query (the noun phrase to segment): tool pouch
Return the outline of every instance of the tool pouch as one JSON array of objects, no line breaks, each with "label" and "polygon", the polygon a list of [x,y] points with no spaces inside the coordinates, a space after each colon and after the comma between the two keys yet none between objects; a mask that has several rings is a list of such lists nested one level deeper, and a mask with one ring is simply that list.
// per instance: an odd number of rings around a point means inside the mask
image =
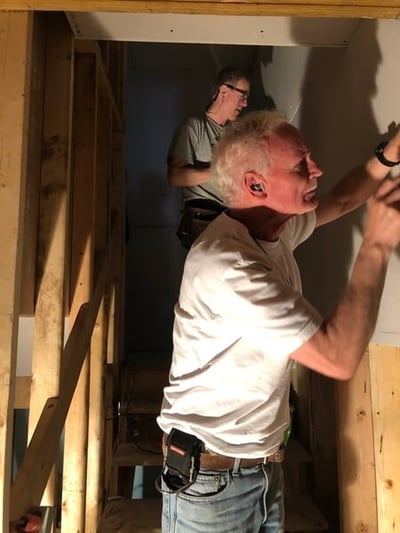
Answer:
[{"label": "tool pouch", "polygon": [[188,250],[194,241],[210,223],[214,219],[223,212],[224,208],[225,207],[211,200],[203,199],[194,199],[186,202],[183,214],[177,230],[177,235],[183,246]]},{"label": "tool pouch", "polygon": [[167,440],[167,449],[162,472],[162,478],[169,489],[174,492],[180,491],[186,488],[195,482],[200,466],[200,455],[204,448],[204,443],[194,436],[173,428],[170,433]]}]

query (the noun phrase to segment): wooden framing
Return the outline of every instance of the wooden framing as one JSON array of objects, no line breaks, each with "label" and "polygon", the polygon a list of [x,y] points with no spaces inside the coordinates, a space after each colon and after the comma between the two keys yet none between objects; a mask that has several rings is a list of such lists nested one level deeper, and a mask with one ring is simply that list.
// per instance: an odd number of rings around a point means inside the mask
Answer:
[{"label": "wooden framing", "polygon": [[399,362],[400,347],[371,344],[369,348],[371,381],[371,407],[373,427],[373,438],[376,490],[377,530],[382,532],[397,529],[400,522],[400,485],[399,481],[400,463],[400,457],[398,446],[400,439],[400,427],[398,423],[400,408],[400,366]]},{"label": "wooden framing", "polygon": [[341,531],[378,531],[377,524],[376,494],[374,472],[374,455],[371,395],[371,379],[369,354],[366,353],[353,380],[337,384],[337,410],[339,471],[340,477],[340,499]]},{"label": "wooden framing", "polygon": [[[123,116],[125,87],[125,45],[112,43],[117,68],[110,83],[109,46],[105,43],[102,50],[94,43],[89,43],[84,53],[79,52],[64,13],[5,12],[0,10],[0,122],[1,221],[4,229],[1,236],[0,286],[3,292],[0,307],[0,437],[1,531],[10,531],[8,526],[34,506],[63,504],[61,531],[96,532],[110,475],[111,459],[105,457],[105,442],[112,443],[114,428],[105,422],[115,397],[119,370],[112,365],[119,361],[122,335],[122,297],[124,253],[124,203],[125,169]],[[34,337],[32,349],[32,376],[16,377],[18,321],[22,309],[34,319]],[[12,476],[12,441],[14,408],[29,408],[29,444],[13,481]],[[53,476],[62,450],[63,481],[62,495]],[[103,394],[107,380],[107,405]],[[68,319],[67,334],[63,329]]]},{"label": "wooden framing", "polygon": [[[46,35],[44,65],[45,74],[42,111],[43,117],[42,132],[37,136],[43,147],[44,156],[41,160],[39,215],[37,275],[38,280],[35,301],[34,335],[32,357],[32,384],[29,415],[29,440],[33,433],[47,399],[58,395],[61,357],[64,339],[65,293],[65,277],[67,257],[69,216],[68,211],[71,147],[72,84],[73,76],[73,39],[64,16],[59,14],[52,18],[52,23],[46,26],[45,21],[37,18],[38,36]],[[47,497],[42,500],[42,504],[55,505],[55,479],[52,479],[52,486],[48,488]],[[54,92],[54,85],[59,88]]]},{"label": "wooden framing", "polygon": [[400,0],[386,0],[382,2],[378,0],[354,0],[350,3],[346,0],[315,0],[311,2],[307,2],[300,0],[284,0],[252,1],[236,0],[213,2],[209,0],[176,0],[172,1],[152,0],[88,0],[84,1],[80,0],[3,0],[1,8],[9,10],[34,10],[95,11],[124,12],[153,13],[240,15],[269,16],[339,17],[359,18],[363,17],[376,18],[397,18],[400,14]]},{"label": "wooden framing", "polygon": [[1,201],[0,220],[2,228],[0,236],[0,417],[0,528],[4,531],[8,531],[8,500],[12,474],[11,469],[13,420],[18,326],[21,282],[22,250],[20,243],[23,235],[26,182],[27,142],[27,122],[30,90],[31,62],[30,48],[32,32],[32,14],[0,13],[0,178],[1,186],[0,195]]},{"label": "wooden framing", "polygon": [[[75,69],[74,122],[76,126],[74,133],[74,188],[72,202],[71,285],[71,303],[70,320],[73,322],[81,306],[90,299],[93,285],[94,267],[94,235],[95,153],[95,56],[77,54],[75,61]],[[90,374],[90,354],[88,350],[83,364],[66,423],[64,445],[69,451],[64,460],[63,479],[63,491],[64,504],[62,510],[62,522],[68,530],[85,530],[85,511],[88,427],[88,401]]]},{"label": "wooden framing", "polygon": [[[124,244],[124,88],[125,48],[119,43],[74,42],[63,14],[36,15],[33,11],[105,11],[233,15],[399,18],[400,0],[373,0],[301,2],[297,1],[239,2],[125,0],[3,0],[0,9],[0,219],[3,230],[0,237],[0,488],[0,527],[7,532],[10,519],[15,520],[32,506],[40,504],[57,458],[63,429],[66,424],[62,531],[95,532],[103,500],[110,478],[113,425],[106,421],[112,416],[122,343]],[[398,426],[400,369],[398,348],[371,345],[354,380],[337,386],[337,413],[342,531],[386,531],[400,522],[398,480],[400,468],[398,445],[400,438]],[[32,378],[16,378],[18,319],[21,312],[34,314],[35,326]],[[11,481],[13,409],[30,406],[30,442],[15,481]],[[38,27],[43,27],[48,44],[46,58],[42,44],[34,39]],[[64,336],[64,321],[69,314],[69,334]],[[32,253],[37,243],[41,252],[37,259]],[[314,381],[311,389],[315,395],[321,385]],[[58,92],[47,89],[50,77]],[[50,490],[47,502],[55,502]],[[72,189],[75,200],[71,217]],[[41,17],[50,17],[48,26]]]}]

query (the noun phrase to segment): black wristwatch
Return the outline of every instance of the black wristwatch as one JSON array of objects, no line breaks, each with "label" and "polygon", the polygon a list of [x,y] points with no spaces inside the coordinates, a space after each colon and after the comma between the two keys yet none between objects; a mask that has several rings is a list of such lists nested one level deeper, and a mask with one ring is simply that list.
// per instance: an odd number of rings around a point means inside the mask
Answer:
[{"label": "black wristwatch", "polygon": [[400,160],[396,162],[391,161],[385,158],[384,154],[383,152],[388,143],[387,141],[384,141],[377,146],[375,150],[375,155],[382,165],[389,167],[393,167],[396,166],[400,164]]}]

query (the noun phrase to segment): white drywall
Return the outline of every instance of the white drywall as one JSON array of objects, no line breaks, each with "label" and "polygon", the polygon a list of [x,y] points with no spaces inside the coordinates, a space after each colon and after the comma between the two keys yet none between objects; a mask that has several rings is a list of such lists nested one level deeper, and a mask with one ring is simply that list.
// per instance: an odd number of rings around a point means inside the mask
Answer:
[{"label": "white drywall", "polygon": [[[203,108],[206,102],[208,81],[217,68],[229,63],[252,66],[253,74],[250,108],[263,108],[272,102],[284,112],[290,121],[301,129],[317,161],[325,172],[320,184],[321,193],[328,190],[351,168],[371,155],[376,145],[384,136],[390,122],[400,120],[397,99],[400,67],[395,53],[400,43],[399,20],[363,20],[358,24],[348,47],[252,47],[238,46],[178,45],[137,43],[132,45],[131,67],[128,78],[128,212],[131,229],[131,240],[128,246],[127,271],[127,351],[145,353],[170,352],[173,309],[180,281],[182,256],[175,234],[179,211],[179,192],[166,186],[166,154],[174,128],[185,115]],[[333,309],[348,279],[361,238],[363,209],[321,229],[297,251],[304,282],[304,293],[325,316]],[[400,332],[397,315],[400,304],[400,266],[397,254],[392,258],[376,330],[373,340],[380,343],[399,344]],[[293,18],[291,32],[294,40],[298,40],[299,22]]]},{"label": "white drywall", "polygon": [[[371,155],[375,147],[385,136],[392,121],[400,121],[399,89],[400,79],[400,65],[396,51],[400,45],[400,20],[362,20],[346,49],[309,48],[275,48],[269,62],[260,63],[264,85],[277,105],[296,126],[300,127],[316,160],[325,171],[320,183],[321,191],[330,189],[345,172]],[[363,210],[361,209],[343,219],[317,231],[314,237],[298,251],[303,275],[305,293],[324,314],[328,314],[335,306],[339,296],[347,281],[361,240]],[[400,260],[397,252],[391,261],[373,342],[400,345]]]}]

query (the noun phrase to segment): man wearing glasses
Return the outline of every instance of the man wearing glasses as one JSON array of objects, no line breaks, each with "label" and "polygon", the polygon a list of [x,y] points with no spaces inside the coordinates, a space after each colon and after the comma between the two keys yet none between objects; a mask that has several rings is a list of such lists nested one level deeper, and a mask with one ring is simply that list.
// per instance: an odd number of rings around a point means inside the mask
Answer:
[{"label": "man wearing glasses", "polygon": [[209,182],[209,167],[214,147],[221,136],[226,124],[236,120],[240,113],[247,105],[250,87],[249,75],[241,69],[234,67],[225,67],[218,73],[212,88],[211,101],[204,113],[185,119],[175,133],[168,154],[168,182],[170,186],[181,187],[183,206],[183,214],[177,233],[180,240],[184,247],[189,249],[192,243],[214,217],[223,211],[223,203],[219,194]]}]

